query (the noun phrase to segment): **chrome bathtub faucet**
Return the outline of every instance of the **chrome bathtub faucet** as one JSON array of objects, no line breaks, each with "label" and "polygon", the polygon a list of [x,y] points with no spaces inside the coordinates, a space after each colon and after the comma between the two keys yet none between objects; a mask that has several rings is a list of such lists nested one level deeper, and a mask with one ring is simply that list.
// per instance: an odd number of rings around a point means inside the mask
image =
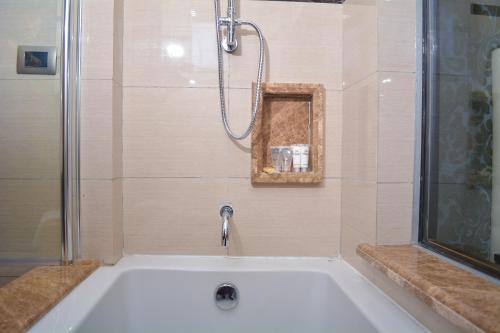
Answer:
[{"label": "chrome bathtub faucet", "polygon": [[233,210],[231,206],[225,205],[220,210],[220,215],[222,219],[222,226],[221,241],[221,245],[225,247],[229,246],[228,245],[229,239],[229,220],[232,216],[234,211]]}]

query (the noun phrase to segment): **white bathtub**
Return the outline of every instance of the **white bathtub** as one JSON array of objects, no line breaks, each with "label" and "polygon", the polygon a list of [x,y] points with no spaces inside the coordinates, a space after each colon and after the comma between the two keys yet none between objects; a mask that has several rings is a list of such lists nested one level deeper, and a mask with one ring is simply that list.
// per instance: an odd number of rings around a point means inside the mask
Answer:
[{"label": "white bathtub", "polygon": [[[144,256],[126,256],[116,266],[100,268],[80,285],[35,325],[29,332],[33,333],[64,332],[93,333],[132,332],[213,333],[304,333],[343,332],[352,333],[375,332],[428,332],[423,327],[341,259],[224,258],[220,257]],[[237,286],[240,296],[238,307],[228,311],[222,311],[215,305],[214,290],[222,282],[230,282]]]}]

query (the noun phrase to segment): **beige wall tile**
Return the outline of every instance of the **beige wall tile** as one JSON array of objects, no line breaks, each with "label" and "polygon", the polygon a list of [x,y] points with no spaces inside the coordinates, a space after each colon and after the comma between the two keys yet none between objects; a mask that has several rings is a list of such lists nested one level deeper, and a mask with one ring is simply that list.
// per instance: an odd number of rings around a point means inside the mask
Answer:
[{"label": "beige wall tile", "polygon": [[55,179],[60,177],[60,168],[61,162],[60,151],[61,119],[59,82],[55,80],[0,80],[0,99],[1,103],[0,116],[0,178],[48,178]]},{"label": "beige wall tile", "polygon": [[82,79],[113,79],[113,32],[114,0],[86,0],[82,2],[82,34],[81,38],[82,50]]},{"label": "beige wall tile", "polygon": [[154,179],[124,179],[124,217],[125,253],[205,255],[226,255],[226,249],[220,245],[221,221],[220,223],[219,208],[223,201],[226,181],[194,178],[158,178]]},{"label": "beige wall tile", "polygon": [[101,258],[108,262],[113,261],[112,255],[113,251],[112,240],[112,224],[111,222],[113,217],[112,206],[113,195],[112,190],[112,180],[82,180],[81,185],[81,249],[83,258]]},{"label": "beige wall tile", "polygon": [[218,91],[214,88],[195,89],[191,88],[133,88],[129,87],[124,89],[124,177],[188,177],[211,176],[226,176],[226,140],[218,107]]},{"label": "beige wall tile", "polygon": [[376,73],[345,90],[343,98],[343,133],[342,162],[343,178],[352,179],[371,181],[375,181],[377,176],[377,168],[378,108],[378,76]]},{"label": "beige wall tile", "polygon": [[377,190],[378,194],[377,207],[377,244],[408,244],[411,240],[411,225],[412,213],[413,187],[411,183],[405,184],[379,184]]},{"label": "beige wall tile", "polygon": [[237,256],[334,256],[339,253],[340,231],[340,180],[327,180],[320,186],[301,187],[273,186],[252,186],[247,179],[233,179],[228,182],[227,197],[231,202],[235,211],[232,221],[229,254]]},{"label": "beige wall tile", "polygon": [[357,269],[363,273],[367,273],[362,269],[363,260],[356,254],[356,249],[358,245],[363,243],[376,244],[376,226],[377,184],[373,182],[356,181],[346,179],[342,179],[341,218],[341,253],[342,257]]},{"label": "beige wall tile", "polygon": [[373,0],[353,1],[351,0],[344,3],[343,8],[343,43],[342,47],[343,51],[343,82],[344,88],[349,87],[367,77],[377,71],[378,59],[378,37],[377,35],[378,29],[377,0]]},{"label": "beige wall tile", "polygon": [[[246,0],[240,2],[240,10],[242,18],[256,22],[263,32],[266,42],[266,80],[273,82],[290,82],[321,83],[325,85],[326,89],[342,90],[342,6],[327,4],[313,4],[251,1]],[[229,57],[230,66],[229,87],[246,88],[251,88],[252,81],[256,80],[259,48],[258,40],[254,32],[248,27],[242,35],[240,43],[241,47],[235,56]]]},{"label": "beige wall tile", "polygon": [[59,0],[25,0],[23,1],[6,1],[2,2],[2,9],[0,12],[0,43],[2,46],[2,52],[0,52],[0,79],[6,79],[49,80],[59,80],[59,74],[52,76],[24,75],[18,75],[16,70],[17,56],[17,49],[18,45],[33,45],[60,46],[62,2]]},{"label": "beige wall tile", "polygon": [[60,195],[60,179],[48,180],[19,180],[0,179],[0,234],[2,238],[0,245],[0,257],[9,258],[31,258],[35,257],[42,258],[60,258],[60,232],[61,228]]},{"label": "beige wall tile", "polygon": [[120,244],[120,233],[113,226],[113,221],[118,217],[113,215],[115,212],[119,216],[120,212],[113,209],[113,202],[115,199],[116,191],[112,180],[83,180],[81,184],[81,244],[82,256],[85,258],[91,258],[100,259],[109,264],[115,263],[119,258],[121,252],[117,254],[117,246],[114,244]]},{"label": "beige wall tile", "polygon": [[351,225],[342,223],[341,234],[341,252],[342,258],[346,260],[357,268],[362,260],[356,253],[356,250],[359,245],[364,243],[373,244],[376,242],[375,235],[368,235],[359,231],[359,230],[352,227]]},{"label": "beige wall tile", "polygon": [[415,129],[415,73],[410,73],[383,72],[379,74],[379,91],[378,154],[378,182],[413,182],[413,177]]},{"label": "beige wall tile", "polygon": [[81,175],[83,179],[81,196],[82,253],[83,257],[101,259],[108,263],[115,263],[121,256],[123,243],[121,178],[123,166],[122,145],[122,97],[121,76],[122,72],[123,8],[123,0],[107,0],[103,1],[91,0],[83,2],[82,61],[81,145]]},{"label": "beige wall tile", "polygon": [[113,254],[112,258],[116,260],[121,258],[123,252],[124,244],[123,221],[123,179],[119,178],[112,181],[112,215],[113,213],[112,220],[113,250]]},{"label": "beige wall tile", "polygon": [[[341,205],[339,180],[328,179],[322,188],[252,187],[249,182],[249,141],[235,145],[224,134],[218,110],[218,89],[189,89],[185,87],[217,87],[217,73],[212,4],[196,0],[183,2],[150,0],[125,3],[125,13],[124,40],[124,83],[128,86],[145,86],[154,88],[124,88],[124,177],[169,177],[158,179],[124,179],[125,248],[127,252],[194,254],[221,254],[219,243],[220,224],[206,225],[206,212],[228,199],[236,206],[233,246],[230,254],[267,255],[330,255],[338,252],[339,222],[326,223],[341,219],[326,207],[317,219],[319,224],[329,228],[328,237],[317,235],[316,246],[297,249],[302,240],[294,232],[306,229],[303,215],[312,214],[309,210],[296,212],[296,197],[306,202],[320,196],[320,207],[324,203]],[[361,239],[376,240],[377,156],[382,176],[403,177],[391,171],[391,160],[383,158],[386,151],[402,150],[399,146],[391,146],[395,137],[383,127],[389,124],[409,124],[404,114],[391,115],[400,105],[391,100],[393,91],[379,86],[379,76],[371,70],[377,66],[377,56],[384,55],[381,49],[355,69],[356,59],[372,50],[377,34],[363,35],[352,20],[346,35],[364,37],[367,50],[361,51],[352,44],[344,56],[348,55],[350,76],[345,81],[349,86],[344,95],[334,90],[342,90],[342,7],[337,5],[242,1],[240,11],[243,17],[257,22],[266,35],[268,51],[267,79],[271,81],[324,83],[327,88],[327,177],[340,177],[340,163],[349,181],[346,186],[347,199],[341,203],[346,212],[342,217],[349,229],[360,231]],[[230,57],[231,70],[229,84],[231,88],[248,88],[255,79],[257,48],[255,34],[242,36],[240,53]],[[230,122],[238,132],[247,124],[250,115],[251,99],[249,89],[231,89],[228,95]],[[189,226],[183,229],[178,227],[179,214],[175,208],[187,206],[185,196],[194,197],[202,207],[199,212],[189,212]],[[360,24],[373,25],[373,8],[364,0],[356,10],[366,18]],[[386,27],[393,19],[385,4],[379,4],[379,27]],[[394,64],[387,58],[378,62],[379,66],[404,70],[407,60]],[[267,227],[258,224],[269,217],[273,221],[268,238],[259,236],[259,230]],[[387,47],[404,42],[397,36],[384,36]],[[252,204],[264,208],[258,222],[238,223],[237,219],[254,221],[260,212]],[[288,208],[285,212],[272,211],[278,204]],[[276,25],[276,9],[285,14],[278,17],[282,22]],[[286,214],[299,215],[301,219],[284,218]],[[313,19],[320,33],[309,28]],[[380,102],[380,128],[379,123],[379,87],[382,94]],[[202,163],[190,163],[195,155]],[[244,177],[229,180],[223,177]],[[200,59],[199,54],[211,55]],[[399,96],[408,92],[395,92]],[[175,179],[170,177],[196,177]],[[340,145],[342,135],[345,144]],[[213,218],[219,219],[217,211]],[[291,227],[282,225],[286,221]]]},{"label": "beige wall tile", "polygon": [[121,85],[123,82],[123,52],[124,30],[124,5],[125,0],[114,0],[113,25],[113,80]]},{"label": "beige wall tile", "polygon": [[124,86],[203,87],[217,87],[218,83],[217,68],[217,55],[215,37],[213,2],[203,0],[175,1],[152,0],[143,1],[125,1],[124,54]]},{"label": "beige wall tile", "polygon": [[343,226],[347,225],[363,234],[367,237],[371,237],[375,238],[376,232],[376,220],[377,198],[377,184],[373,182],[360,181],[343,179],[342,184],[342,224]]},{"label": "beige wall tile", "polygon": [[339,178],[343,175],[341,171],[342,165],[342,154],[343,116],[343,93],[337,91],[327,90],[325,96],[326,96],[325,123],[325,177],[332,178]]},{"label": "beige wall tile", "polygon": [[412,72],[416,71],[416,0],[394,0],[392,1],[378,0],[378,4],[379,26],[378,25],[379,35],[379,45],[378,66],[380,71],[389,71]]},{"label": "beige wall tile", "polygon": [[111,179],[113,176],[113,144],[112,140],[113,136],[113,84],[111,80],[82,80],[81,85],[81,177],[85,179]]},{"label": "beige wall tile", "polygon": [[112,177],[114,178],[123,177],[123,87],[119,84],[113,81],[112,100],[112,131],[111,135],[112,143]]},{"label": "beige wall tile", "polygon": [[[343,129],[342,164],[342,256],[359,269],[363,269],[363,264],[355,254],[356,245],[363,242],[397,244],[410,242],[411,236],[413,161],[414,163],[415,89],[416,2],[404,0],[387,1],[379,0],[351,0],[344,5],[344,85]],[[357,60],[356,56],[366,57],[370,58],[365,62]],[[376,54],[369,56],[374,49]],[[369,74],[369,79],[362,79]]]},{"label": "beige wall tile", "polygon": [[[243,140],[237,141],[230,139],[221,125],[221,131],[218,135],[222,135],[224,137],[227,149],[227,155],[225,162],[227,166],[225,176],[228,177],[250,177],[251,161],[251,135]],[[231,130],[239,135],[245,131],[250,123],[254,97],[251,89],[228,89],[228,107],[226,111]],[[222,116],[218,115],[219,119]]]}]

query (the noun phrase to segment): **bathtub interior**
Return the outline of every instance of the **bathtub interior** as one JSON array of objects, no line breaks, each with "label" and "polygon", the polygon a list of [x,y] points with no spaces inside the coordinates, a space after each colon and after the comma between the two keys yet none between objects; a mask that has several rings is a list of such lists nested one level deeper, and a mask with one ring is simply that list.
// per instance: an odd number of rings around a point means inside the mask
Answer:
[{"label": "bathtub interior", "polygon": [[[213,332],[251,333],[260,332],[290,333],[355,332],[377,332],[377,330],[328,274],[320,272],[204,272],[172,270],[132,269],[121,274],[83,320],[72,331],[79,333],[102,332],[179,332],[190,333]],[[214,300],[214,290],[222,282],[233,282],[240,292],[240,302],[234,310],[224,311],[216,307]]]}]

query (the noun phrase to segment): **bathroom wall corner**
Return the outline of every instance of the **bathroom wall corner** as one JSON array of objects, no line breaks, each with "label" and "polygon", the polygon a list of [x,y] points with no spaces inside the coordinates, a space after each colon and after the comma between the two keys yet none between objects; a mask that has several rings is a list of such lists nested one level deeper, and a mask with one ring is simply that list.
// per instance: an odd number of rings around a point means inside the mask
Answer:
[{"label": "bathroom wall corner", "polygon": [[122,88],[121,77],[122,69],[123,9],[123,0],[88,0],[83,3],[82,12],[82,69],[81,120],[81,180],[82,184],[81,199],[81,253],[83,258],[101,259],[108,264],[113,264],[121,258],[123,246],[123,237],[122,172],[123,166],[122,149]]},{"label": "bathroom wall corner", "polygon": [[342,159],[342,226],[341,253],[344,258],[357,267],[356,246],[362,243],[379,244],[407,244],[411,242],[415,128],[416,0],[379,1],[355,0],[344,3],[344,58],[348,59],[361,50],[365,50],[362,59],[358,59],[359,66],[344,62],[344,87]]}]

